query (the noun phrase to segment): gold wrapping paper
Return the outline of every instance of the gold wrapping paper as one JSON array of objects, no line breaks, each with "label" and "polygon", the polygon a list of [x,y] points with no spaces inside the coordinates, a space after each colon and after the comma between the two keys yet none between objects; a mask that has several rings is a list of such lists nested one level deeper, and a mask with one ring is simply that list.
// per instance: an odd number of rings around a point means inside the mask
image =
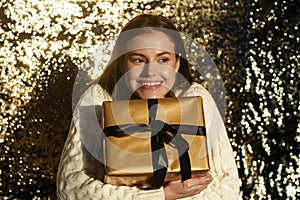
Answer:
[{"label": "gold wrapping paper", "polygon": [[[106,137],[104,146],[105,176],[104,182],[116,185],[121,185],[147,187],[151,184],[151,178],[153,174],[151,142],[151,131],[147,132],[135,132],[129,135],[122,137],[116,137],[112,136]],[[178,125],[182,124],[198,126],[205,126],[202,99],[201,97],[187,97],[185,98],[168,98],[158,99],[157,111],[155,119],[163,121],[170,125]],[[107,127],[129,124],[149,124],[149,113],[147,100],[132,100],[128,101],[103,102],[101,124],[103,129]],[[191,163],[192,177],[197,176],[209,169],[206,141],[206,137],[201,135],[196,135],[182,134],[183,138],[188,142],[190,146],[188,151]],[[164,183],[181,178],[180,171],[179,155],[177,149],[166,144],[164,144],[167,153],[168,163],[167,175]]]}]

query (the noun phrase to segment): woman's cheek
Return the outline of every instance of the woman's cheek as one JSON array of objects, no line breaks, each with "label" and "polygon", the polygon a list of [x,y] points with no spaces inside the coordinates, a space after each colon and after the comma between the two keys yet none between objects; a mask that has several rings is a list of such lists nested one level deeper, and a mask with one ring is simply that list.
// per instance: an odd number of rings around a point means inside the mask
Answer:
[{"label": "woman's cheek", "polygon": [[161,69],[160,72],[161,77],[165,78],[163,79],[166,80],[168,82],[173,83],[171,82],[175,82],[176,71],[173,68],[169,67],[165,67]]},{"label": "woman's cheek", "polygon": [[130,70],[125,73],[125,77],[127,86],[134,91],[138,88],[138,84],[136,80],[137,80],[142,72],[143,71],[139,68],[134,68]]}]

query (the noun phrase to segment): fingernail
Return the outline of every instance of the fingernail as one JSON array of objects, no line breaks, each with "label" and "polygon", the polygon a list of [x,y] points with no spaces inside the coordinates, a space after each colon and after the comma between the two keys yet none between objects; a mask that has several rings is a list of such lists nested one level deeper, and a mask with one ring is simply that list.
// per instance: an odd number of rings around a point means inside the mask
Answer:
[{"label": "fingernail", "polygon": [[213,179],[210,177],[206,177],[205,180],[207,181],[211,181]]}]

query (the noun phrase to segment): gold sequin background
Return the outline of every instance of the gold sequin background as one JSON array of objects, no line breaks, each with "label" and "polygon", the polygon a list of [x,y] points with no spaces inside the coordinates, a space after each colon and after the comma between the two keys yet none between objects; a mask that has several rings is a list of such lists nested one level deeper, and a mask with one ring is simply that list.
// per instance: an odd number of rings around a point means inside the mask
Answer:
[{"label": "gold sequin background", "polygon": [[[1,69],[0,84],[0,103],[1,107],[0,122],[0,199],[56,199],[55,190],[55,178],[60,155],[68,131],[72,110],[72,90],[78,70],[84,61],[94,49],[110,36],[117,34],[122,26],[131,18],[141,13],[152,13],[163,14],[174,21],[177,27],[203,45],[216,63],[225,83],[227,103],[227,111],[225,121],[240,173],[241,199],[299,199],[300,161],[299,155],[300,125],[299,85],[300,81],[299,22],[299,0],[245,0],[239,1],[227,0],[179,1],[163,0],[153,1],[147,0],[141,1],[131,0],[125,1],[93,0],[89,1],[27,0],[1,0],[0,5],[0,65]],[[88,81],[93,77],[80,77]]]}]

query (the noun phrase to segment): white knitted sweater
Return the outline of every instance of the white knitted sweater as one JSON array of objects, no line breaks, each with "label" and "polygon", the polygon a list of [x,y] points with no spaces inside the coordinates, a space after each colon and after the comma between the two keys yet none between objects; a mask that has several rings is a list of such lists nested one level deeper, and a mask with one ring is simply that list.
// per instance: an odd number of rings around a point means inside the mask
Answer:
[{"label": "white knitted sweater", "polygon": [[[91,86],[82,96],[77,106],[74,111],[73,118],[68,136],[62,153],[57,175],[57,198],[63,200],[86,200],[90,199],[94,200],[101,199],[107,200],[120,199],[135,199],[164,200],[164,192],[163,187],[156,190],[141,190],[135,187],[131,187],[121,186],[117,187],[109,184],[105,184],[99,180],[99,173],[97,173],[101,167],[97,161],[96,156],[85,156],[83,148],[85,141],[89,139],[89,144],[94,143],[95,147],[97,142],[92,138],[83,137],[82,132],[79,125],[80,121],[79,110],[80,106],[88,106],[101,105],[104,100],[111,100],[111,97],[97,84]],[[185,199],[233,200],[238,199],[239,191],[239,181],[237,169],[233,155],[233,152],[222,119],[213,99],[207,90],[199,84],[193,84],[186,92],[183,96],[201,96],[203,100],[207,134],[208,149],[210,149],[209,154],[210,173],[214,179],[206,189],[199,194]],[[95,163],[88,166],[84,163]],[[94,151],[92,147],[89,151]]]}]

